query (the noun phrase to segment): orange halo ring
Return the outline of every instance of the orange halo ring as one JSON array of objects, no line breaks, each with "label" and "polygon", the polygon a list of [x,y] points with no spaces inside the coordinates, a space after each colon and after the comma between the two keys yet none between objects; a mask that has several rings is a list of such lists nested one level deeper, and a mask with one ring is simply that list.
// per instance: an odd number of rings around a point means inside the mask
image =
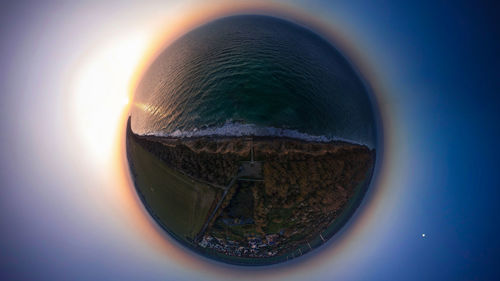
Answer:
[{"label": "orange halo ring", "polygon": [[252,276],[257,278],[261,275],[268,277],[277,277],[284,273],[295,273],[306,267],[318,267],[328,264],[334,254],[340,258],[339,252],[348,251],[355,243],[356,238],[360,238],[362,234],[366,234],[368,227],[381,208],[380,202],[383,194],[388,190],[388,168],[391,164],[389,150],[382,148],[394,145],[394,140],[387,134],[386,130],[392,127],[390,123],[388,103],[382,98],[385,88],[368,61],[352,43],[351,39],[338,29],[338,23],[334,26],[318,18],[305,13],[291,6],[282,4],[256,3],[250,4],[244,3],[222,7],[223,2],[216,4],[197,5],[189,14],[169,21],[167,27],[150,45],[149,49],[139,65],[130,85],[129,100],[133,100],[133,94],[138,84],[148,67],[167,46],[186,32],[217,18],[231,15],[247,13],[275,16],[286,19],[301,25],[306,26],[323,36],[342,53],[346,56],[372,93],[372,102],[375,112],[379,115],[378,142],[381,148],[377,158],[373,179],[362,203],[347,224],[329,241],[328,245],[323,246],[304,257],[285,263],[275,265],[259,267],[247,267],[230,265],[210,260],[188,250],[167,235],[150,216],[137,195],[130,174],[125,149],[125,126],[129,110],[125,110],[120,122],[119,132],[116,137],[116,142],[114,154],[115,170],[119,185],[124,187],[118,196],[120,201],[126,206],[134,226],[151,244],[156,251],[161,251],[181,266],[189,265],[189,269],[197,268],[200,272],[218,274],[222,268],[226,277],[241,277],[241,274],[252,272]]}]

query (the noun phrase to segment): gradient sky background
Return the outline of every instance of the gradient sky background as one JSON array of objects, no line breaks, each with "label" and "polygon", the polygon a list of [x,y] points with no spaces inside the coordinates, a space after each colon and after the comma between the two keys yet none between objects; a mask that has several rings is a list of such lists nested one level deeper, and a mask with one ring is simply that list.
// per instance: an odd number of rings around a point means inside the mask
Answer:
[{"label": "gradient sky background", "polygon": [[[143,209],[125,175],[122,148],[119,135],[127,109],[128,88],[145,55],[187,29],[188,24],[177,24],[201,7],[201,1],[166,1],[143,4],[135,2],[75,3],[33,1],[0,5],[0,276],[6,280],[390,280],[500,280],[500,179],[498,175],[500,152],[496,142],[500,139],[500,76],[498,4],[476,1],[346,1],[291,1],[255,6],[269,14],[300,14],[302,20],[321,22],[331,40],[359,69],[373,89],[382,114],[385,142],[384,158],[376,182],[353,218],[325,247],[289,264],[249,269],[212,262],[186,251],[162,233]],[[251,1],[214,1],[211,5],[229,11],[236,5],[253,5]]]}]

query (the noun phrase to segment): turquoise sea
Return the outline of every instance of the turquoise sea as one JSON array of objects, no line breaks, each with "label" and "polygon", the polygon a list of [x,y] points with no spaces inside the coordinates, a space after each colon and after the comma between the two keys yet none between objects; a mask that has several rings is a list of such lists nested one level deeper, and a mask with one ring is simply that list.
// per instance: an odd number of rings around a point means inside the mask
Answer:
[{"label": "turquoise sea", "polygon": [[171,136],[230,135],[276,135],[323,141],[338,139],[365,144],[372,147],[376,146],[376,129],[374,113],[368,90],[349,63],[329,42],[310,30],[294,23],[268,16],[240,15],[220,19],[202,26],[181,37],[164,50],[146,72],[135,94],[134,107],[131,113],[133,130],[137,133]]}]

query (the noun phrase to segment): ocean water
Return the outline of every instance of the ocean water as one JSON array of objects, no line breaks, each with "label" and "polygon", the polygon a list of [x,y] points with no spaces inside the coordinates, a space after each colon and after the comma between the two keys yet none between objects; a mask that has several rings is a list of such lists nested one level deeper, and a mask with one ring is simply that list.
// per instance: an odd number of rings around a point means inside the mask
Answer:
[{"label": "ocean water", "polygon": [[131,112],[132,128],[136,133],[170,136],[233,135],[276,135],[323,141],[339,139],[365,144],[371,147],[376,146],[376,129],[374,112],[368,91],[346,59],[328,42],[312,31],[294,23],[272,17],[256,15],[240,15],[220,19],[201,26],[178,39],[163,51],[146,72],[135,93],[133,108]]}]

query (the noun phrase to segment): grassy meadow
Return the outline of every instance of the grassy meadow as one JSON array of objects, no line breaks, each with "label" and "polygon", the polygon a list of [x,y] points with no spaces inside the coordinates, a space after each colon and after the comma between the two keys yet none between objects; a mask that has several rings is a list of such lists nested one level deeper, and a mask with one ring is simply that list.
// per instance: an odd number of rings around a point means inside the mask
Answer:
[{"label": "grassy meadow", "polygon": [[194,180],[170,168],[163,162],[140,146],[133,138],[129,138],[130,144],[129,156],[133,166],[132,168],[137,188],[150,211],[153,211],[156,218],[161,224],[181,239],[187,242],[191,242],[202,227],[207,217],[213,202],[215,200],[217,191],[212,187]]}]

